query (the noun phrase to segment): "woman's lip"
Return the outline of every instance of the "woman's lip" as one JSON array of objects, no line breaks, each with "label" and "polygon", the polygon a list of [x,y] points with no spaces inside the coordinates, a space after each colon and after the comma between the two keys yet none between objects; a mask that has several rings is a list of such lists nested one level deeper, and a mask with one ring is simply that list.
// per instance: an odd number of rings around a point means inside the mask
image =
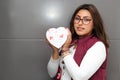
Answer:
[{"label": "woman's lip", "polygon": [[81,27],[77,27],[78,32],[79,31],[83,30],[85,29]]}]

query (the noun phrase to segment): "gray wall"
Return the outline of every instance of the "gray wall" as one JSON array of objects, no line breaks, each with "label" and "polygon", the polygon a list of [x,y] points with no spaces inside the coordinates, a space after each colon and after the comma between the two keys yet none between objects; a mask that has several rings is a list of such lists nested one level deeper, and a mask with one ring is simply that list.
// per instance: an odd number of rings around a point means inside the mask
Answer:
[{"label": "gray wall", "polygon": [[0,0],[0,80],[50,80],[47,71],[46,67],[51,53],[52,53],[51,48],[46,44],[45,37],[45,33],[48,28],[53,27],[57,27],[62,26],[69,27],[69,22],[72,15],[76,7],[83,3],[93,3],[97,7],[100,12],[102,16],[106,26],[106,30],[110,40],[110,44],[109,55],[107,70],[108,74],[107,75],[107,80],[120,80],[120,62],[119,64],[120,58],[120,53],[119,55],[120,49],[120,20],[120,11],[119,7],[120,0],[69,0]]}]

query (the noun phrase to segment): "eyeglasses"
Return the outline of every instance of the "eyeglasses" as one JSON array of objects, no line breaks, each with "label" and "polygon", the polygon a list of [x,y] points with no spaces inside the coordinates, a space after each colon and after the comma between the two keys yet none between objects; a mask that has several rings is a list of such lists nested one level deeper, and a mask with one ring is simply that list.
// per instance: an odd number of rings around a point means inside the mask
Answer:
[{"label": "eyeglasses", "polygon": [[81,21],[82,21],[82,23],[86,25],[89,24],[92,19],[91,19],[87,17],[83,17],[83,19],[80,18],[80,16],[76,16],[74,19],[74,23],[77,24]]}]

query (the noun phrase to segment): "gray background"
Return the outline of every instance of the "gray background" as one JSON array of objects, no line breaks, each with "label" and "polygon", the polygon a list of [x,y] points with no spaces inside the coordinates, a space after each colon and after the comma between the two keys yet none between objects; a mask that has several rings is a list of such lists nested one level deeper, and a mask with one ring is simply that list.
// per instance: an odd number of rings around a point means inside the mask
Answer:
[{"label": "gray background", "polygon": [[107,70],[108,74],[107,75],[107,80],[120,80],[120,53],[119,55],[120,49],[120,8],[119,10],[120,4],[120,0],[0,0],[0,80],[50,80],[47,71],[46,66],[52,52],[50,47],[46,44],[45,37],[45,33],[48,28],[53,27],[57,27],[62,26],[69,27],[69,22],[72,15],[75,9],[80,5],[84,3],[91,3],[95,5],[98,9],[103,18],[103,19],[105,23],[107,34],[110,40],[110,44],[109,55]]}]

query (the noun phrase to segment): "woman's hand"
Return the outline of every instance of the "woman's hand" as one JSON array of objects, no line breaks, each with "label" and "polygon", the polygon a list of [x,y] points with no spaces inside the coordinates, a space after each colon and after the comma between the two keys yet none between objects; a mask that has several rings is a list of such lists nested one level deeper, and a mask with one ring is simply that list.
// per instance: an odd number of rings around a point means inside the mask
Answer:
[{"label": "woman's hand", "polygon": [[46,39],[47,42],[50,47],[52,48],[53,52],[58,52],[60,50],[54,46]]},{"label": "woman's hand", "polygon": [[62,45],[62,50],[68,50],[72,40],[72,35],[69,29],[67,27],[68,34],[67,39],[63,46]]},{"label": "woman's hand", "polygon": [[58,59],[59,57],[59,49],[54,46],[46,39],[46,40],[48,44],[52,49],[53,51],[52,58],[54,59]]}]

